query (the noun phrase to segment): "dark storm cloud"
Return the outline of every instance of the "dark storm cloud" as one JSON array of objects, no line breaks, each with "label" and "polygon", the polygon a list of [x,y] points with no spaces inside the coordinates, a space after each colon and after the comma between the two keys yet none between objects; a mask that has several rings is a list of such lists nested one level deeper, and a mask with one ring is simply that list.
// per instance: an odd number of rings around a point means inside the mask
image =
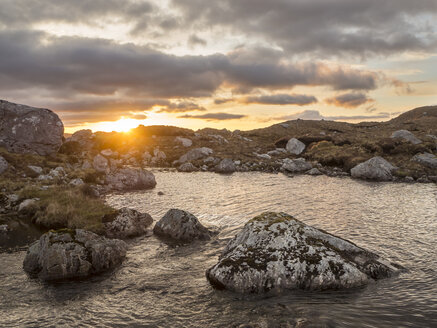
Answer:
[{"label": "dark storm cloud", "polygon": [[278,94],[273,95],[251,96],[241,99],[241,102],[250,104],[251,103],[263,104],[280,105],[294,105],[303,106],[318,102],[317,101],[316,97],[312,96],[304,95],[300,95]]},{"label": "dark storm cloud", "polygon": [[329,104],[341,107],[351,108],[355,108],[360,106],[366,103],[374,101],[373,99],[369,98],[366,94],[362,93],[358,93],[352,92],[353,93],[348,93],[340,95],[330,98],[326,99],[326,102]]},{"label": "dark storm cloud", "polygon": [[326,56],[347,54],[363,57],[370,54],[391,54],[407,51],[434,51],[437,46],[437,36],[433,25],[437,18],[437,0],[355,0],[287,0],[225,0],[213,2],[198,0],[172,0],[184,12],[186,25],[200,24],[207,28],[214,26],[228,27],[237,32],[246,34],[247,37],[262,37],[281,47],[292,54],[311,53],[320,56]]},{"label": "dark storm cloud", "polygon": [[178,116],[178,118],[183,118],[200,119],[210,121],[216,121],[229,120],[240,119],[246,117],[246,115],[237,114],[221,113],[207,113],[209,114],[197,115],[186,115]]},{"label": "dark storm cloud", "polygon": [[194,111],[204,111],[208,110],[205,107],[201,106],[196,103],[188,101],[180,101],[182,102],[175,103],[171,103],[159,109],[158,112],[179,113]]},{"label": "dark storm cloud", "polygon": [[284,121],[300,119],[307,120],[326,120],[339,121],[358,120],[381,119],[391,118],[389,113],[380,113],[377,115],[373,115],[365,116],[367,115],[345,116],[326,116],[322,115],[319,111],[315,110],[307,110],[305,111],[289,115],[278,117],[274,120],[280,120]]}]

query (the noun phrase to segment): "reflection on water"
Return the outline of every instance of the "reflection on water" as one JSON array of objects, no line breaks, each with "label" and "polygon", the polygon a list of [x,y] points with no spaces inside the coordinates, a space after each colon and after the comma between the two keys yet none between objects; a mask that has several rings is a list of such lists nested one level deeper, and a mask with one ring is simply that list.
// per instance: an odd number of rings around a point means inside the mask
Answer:
[{"label": "reflection on water", "polygon": [[[151,191],[108,196],[107,202],[117,207],[127,206],[150,213],[157,221],[169,208],[180,208],[190,211],[207,224],[218,226],[221,231],[217,239],[208,242],[173,248],[154,237],[131,240],[127,259],[119,270],[89,280],[46,285],[27,278],[21,268],[25,253],[0,254],[0,326],[11,327],[57,326],[166,327],[230,327],[249,323],[269,327],[437,327],[437,203],[437,186],[418,184],[370,183],[338,178],[300,176],[291,178],[281,175],[246,173],[225,176],[207,173],[156,173],[158,187]],[[322,228],[378,253],[406,267],[408,271],[396,278],[380,281],[364,288],[345,291],[312,293],[295,291],[279,296],[239,295],[229,292],[212,290],[204,275],[205,270],[214,264],[222,248],[247,220],[261,212],[270,210],[286,212],[311,225]],[[164,191],[164,196],[156,195],[158,191]]]}]

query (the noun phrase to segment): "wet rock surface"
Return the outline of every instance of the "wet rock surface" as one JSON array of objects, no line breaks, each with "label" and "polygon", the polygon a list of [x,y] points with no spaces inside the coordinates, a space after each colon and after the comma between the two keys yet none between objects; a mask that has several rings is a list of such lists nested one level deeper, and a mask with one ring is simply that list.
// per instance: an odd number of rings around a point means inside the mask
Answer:
[{"label": "wet rock surface", "polygon": [[351,288],[361,286],[378,279],[390,277],[400,271],[398,267],[382,259],[377,255],[357,246],[353,243],[307,225],[287,214],[282,213],[266,212],[249,221],[244,227],[226,246],[217,264],[207,270],[206,275],[211,284],[217,288],[244,293],[261,293],[271,291],[280,292],[291,289],[319,290]]},{"label": "wet rock surface", "polygon": [[43,235],[38,241],[31,245],[24,260],[23,267],[26,272],[32,276],[47,281],[81,278],[100,273],[114,268],[120,264],[126,255],[126,245],[123,241],[115,239],[109,239],[97,235],[91,232],[79,229],[74,230],[64,229],[65,230],[51,231]]},{"label": "wet rock surface", "polygon": [[63,123],[55,113],[47,109],[36,108],[0,100],[0,147],[5,147],[8,151],[16,153],[30,153],[42,155],[49,155],[58,151],[62,144],[62,139],[64,130]]},{"label": "wet rock surface", "polygon": [[149,228],[153,221],[152,217],[146,213],[141,213],[133,209],[127,208],[123,208],[118,210],[113,221],[104,223],[105,231],[105,235],[110,238],[123,239],[131,238],[143,235],[149,232]]},{"label": "wet rock surface", "polygon": [[202,225],[194,215],[185,211],[177,209],[171,209],[164,215],[162,219],[157,222],[153,230],[153,232],[157,235],[185,243],[193,241],[197,239],[204,240],[209,240],[214,233]]}]

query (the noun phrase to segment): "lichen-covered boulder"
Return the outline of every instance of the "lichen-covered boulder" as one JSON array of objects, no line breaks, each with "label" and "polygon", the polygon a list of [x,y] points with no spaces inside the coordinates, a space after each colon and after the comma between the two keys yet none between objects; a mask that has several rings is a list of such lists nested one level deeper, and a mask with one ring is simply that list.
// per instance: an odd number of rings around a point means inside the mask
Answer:
[{"label": "lichen-covered boulder", "polygon": [[353,178],[373,180],[380,181],[390,181],[394,178],[392,174],[397,168],[381,157],[377,156],[377,157],[372,158],[365,162],[359,164],[351,169],[351,175]]},{"label": "lichen-covered boulder", "polygon": [[9,166],[8,162],[3,158],[5,157],[0,156],[0,174],[4,173],[8,168]]},{"label": "lichen-covered boulder", "polygon": [[363,249],[348,241],[307,225],[287,214],[268,212],[260,215],[249,221],[240,232],[226,246],[217,264],[207,270],[206,275],[211,284],[217,288],[244,293],[259,293],[271,291],[279,292],[291,289],[320,290],[350,288],[364,285],[376,279],[389,277],[398,271],[398,267],[383,260],[377,255]]},{"label": "lichen-covered boulder", "polygon": [[116,170],[112,172],[106,176],[106,183],[110,189],[120,191],[137,190],[150,189],[156,187],[156,182],[154,174],[151,172],[140,168],[136,169],[132,168],[122,168]]},{"label": "lichen-covered boulder", "polygon": [[162,219],[157,222],[153,230],[153,232],[157,235],[182,242],[190,242],[197,239],[204,240],[209,240],[214,233],[202,225],[194,215],[185,211],[177,209],[170,209],[163,217]]},{"label": "lichen-covered boulder", "polygon": [[43,155],[48,155],[57,152],[62,145],[62,141],[64,129],[63,124],[59,117],[53,112],[49,110],[11,103],[0,99],[0,147],[5,147],[8,151],[18,153],[29,153]]},{"label": "lichen-covered boulder", "polygon": [[282,170],[285,171],[293,173],[300,173],[305,172],[311,169],[312,167],[311,163],[306,162],[304,158],[293,159],[289,159],[287,158],[283,160]]},{"label": "lichen-covered boulder", "polygon": [[214,168],[215,172],[225,174],[230,174],[235,172],[236,170],[236,166],[233,160],[228,158],[221,160],[219,164]]},{"label": "lichen-covered boulder", "polygon": [[412,160],[417,162],[424,166],[428,167],[432,169],[437,169],[437,156],[436,156],[433,154],[425,152],[425,153],[415,155],[412,159]]},{"label": "lichen-covered boulder", "polygon": [[201,159],[209,156],[213,153],[213,149],[206,147],[202,147],[200,148],[196,148],[189,151],[185,154],[181,156],[177,162],[182,164],[183,163],[190,161]]},{"label": "lichen-covered boulder", "polygon": [[417,138],[414,134],[407,130],[399,130],[392,133],[391,138],[403,139],[404,140],[409,142],[413,144],[421,144],[422,142],[421,140]]},{"label": "lichen-covered boulder", "polygon": [[147,213],[141,213],[133,209],[127,208],[122,208],[115,213],[115,217],[112,221],[104,223],[105,231],[105,235],[110,238],[125,239],[140,236],[145,234],[150,230],[148,229],[153,222],[152,217]]},{"label": "lichen-covered boulder", "polygon": [[79,229],[74,230],[66,229],[55,231],[51,231],[43,235],[40,239],[30,246],[23,263],[24,270],[31,275],[45,281],[59,280],[85,277],[112,269],[121,264],[126,255],[126,245],[123,241],[115,239],[108,239],[88,231]]},{"label": "lichen-covered boulder", "polygon": [[305,149],[305,144],[295,138],[291,138],[287,143],[286,146],[286,150],[290,153],[296,155],[300,155]]}]

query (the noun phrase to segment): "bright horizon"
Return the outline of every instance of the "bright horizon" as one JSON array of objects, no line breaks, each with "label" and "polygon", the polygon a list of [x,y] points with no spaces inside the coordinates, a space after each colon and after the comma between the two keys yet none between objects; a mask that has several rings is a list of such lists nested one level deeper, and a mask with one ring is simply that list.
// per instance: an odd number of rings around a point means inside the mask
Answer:
[{"label": "bright horizon", "polygon": [[334,120],[350,122],[371,121],[385,121],[413,108],[437,104],[437,29],[434,23],[437,19],[437,2],[419,0],[413,5],[408,1],[389,0],[382,3],[375,0],[292,1],[223,0],[213,3],[191,0],[139,0],[96,2],[59,2],[54,7],[51,1],[41,0],[32,4],[24,0],[3,0],[0,18],[0,99],[53,110],[62,118],[67,134],[86,127],[96,131],[125,131],[140,125],[173,125],[197,130],[205,127],[250,130],[297,118]]}]

